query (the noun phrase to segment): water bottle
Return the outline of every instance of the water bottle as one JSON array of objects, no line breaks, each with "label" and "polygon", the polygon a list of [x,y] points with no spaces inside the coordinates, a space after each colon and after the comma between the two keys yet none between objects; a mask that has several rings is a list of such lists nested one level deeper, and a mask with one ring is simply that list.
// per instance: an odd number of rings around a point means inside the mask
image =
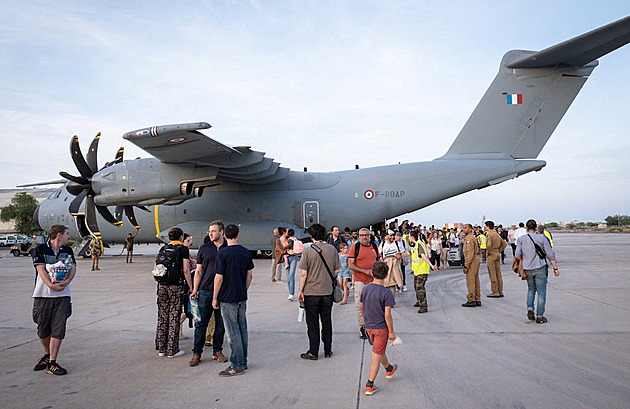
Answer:
[{"label": "water bottle", "polygon": [[298,316],[297,321],[299,322],[303,322],[305,313],[305,306],[304,302],[300,302],[299,305]]},{"label": "water bottle", "polygon": [[199,322],[201,319],[198,305],[198,301],[197,297],[192,297],[191,295],[190,300],[190,307],[191,313],[193,316],[195,322]]}]

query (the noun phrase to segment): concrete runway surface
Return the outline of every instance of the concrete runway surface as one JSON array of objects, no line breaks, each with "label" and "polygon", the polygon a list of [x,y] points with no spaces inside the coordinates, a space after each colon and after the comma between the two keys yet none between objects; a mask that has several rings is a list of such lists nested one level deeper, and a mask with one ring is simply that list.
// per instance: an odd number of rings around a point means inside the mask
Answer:
[{"label": "concrete runway surface", "polygon": [[[359,338],[354,303],[333,306],[333,358],[305,362],[298,356],[307,349],[306,325],[297,322],[298,302],[287,302],[287,284],[269,283],[270,260],[257,259],[248,305],[249,345],[249,368],[244,376],[221,378],[217,373],[228,365],[211,361],[211,351],[206,351],[199,367],[188,367],[192,346],[192,331],[186,325],[185,332],[191,337],[179,343],[186,355],[173,359],[159,358],[154,348],[156,317],[156,286],[150,273],[157,246],[137,245],[134,264],[126,264],[119,247],[107,250],[99,271],[90,272],[90,260],[79,260],[78,274],[71,286],[74,311],[57,361],[68,370],[68,375],[59,377],[31,370],[43,353],[31,315],[34,272],[30,258],[10,256],[5,248],[0,253],[0,279],[4,285],[0,305],[0,408],[300,408],[510,408],[630,408],[630,268],[626,257],[630,252],[630,234],[556,234],[555,241],[561,276],[549,278],[546,324],[536,324],[526,319],[526,284],[510,271],[511,251],[503,269],[505,298],[488,299],[489,281],[485,264],[481,265],[482,308],[461,308],[466,292],[464,275],[458,267],[431,274],[427,286],[429,313],[417,314],[413,290],[399,295],[393,314],[396,333],[404,340],[402,345],[388,348],[389,361],[400,364],[394,378],[386,380],[382,368],[376,380],[380,392],[370,397],[362,395],[371,360],[370,345]],[[412,278],[408,275],[408,286],[412,290]],[[224,354],[230,355],[226,339]]]}]

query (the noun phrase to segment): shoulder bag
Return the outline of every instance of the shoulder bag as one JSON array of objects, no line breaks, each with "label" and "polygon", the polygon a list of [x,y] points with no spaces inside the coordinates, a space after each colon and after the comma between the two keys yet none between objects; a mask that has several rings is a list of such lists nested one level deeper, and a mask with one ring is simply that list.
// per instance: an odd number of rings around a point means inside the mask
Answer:
[{"label": "shoulder bag", "polygon": [[333,290],[332,294],[334,303],[340,303],[343,299],[343,293],[340,286],[339,286],[337,281],[333,275],[323,256],[322,251],[317,245],[310,246],[317,252],[321,259],[326,269],[329,274],[332,281]]}]

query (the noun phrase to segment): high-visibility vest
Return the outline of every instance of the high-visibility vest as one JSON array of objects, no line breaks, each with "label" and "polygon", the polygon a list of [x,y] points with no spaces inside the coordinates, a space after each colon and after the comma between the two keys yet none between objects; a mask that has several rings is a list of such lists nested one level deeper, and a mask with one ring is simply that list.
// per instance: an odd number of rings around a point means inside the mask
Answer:
[{"label": "high-visibility vest", "polygon": [[480,249],[485,249],[487,248],[486,243],[487,237],[482,233],[477,237]]},{"label": "high-visibility vest", "polygon": [[554,244],[553,239],[551,233],[547,230],[545,228],[544,233],[544,235],[549,239],[550,243],[550,244],[553,248]]},{"label": "high-visibility vest", "polygon": [[430,273],[430,267],[429,263],[419,256],[418,249],[420,245],[424,250],[426,256],[427,252],[427,248],[423,241],[417,241],[415,247],[411,247],[412,269],[414,276],[425,275]]}]

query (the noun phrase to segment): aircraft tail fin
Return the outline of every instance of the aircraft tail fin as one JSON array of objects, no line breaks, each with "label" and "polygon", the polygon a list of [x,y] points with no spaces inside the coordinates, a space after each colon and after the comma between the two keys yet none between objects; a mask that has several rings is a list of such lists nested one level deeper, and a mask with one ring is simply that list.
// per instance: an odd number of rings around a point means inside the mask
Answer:
[{"label": "aircraft tail fin", "polygon": [[499,72],[446,154],[441,159],[452,159],[477,157],[527,159],[536,158],[598,63],[595,59],[630,42],[630,16],[538,52],[515,50],[506,53],[502,60]]}]

